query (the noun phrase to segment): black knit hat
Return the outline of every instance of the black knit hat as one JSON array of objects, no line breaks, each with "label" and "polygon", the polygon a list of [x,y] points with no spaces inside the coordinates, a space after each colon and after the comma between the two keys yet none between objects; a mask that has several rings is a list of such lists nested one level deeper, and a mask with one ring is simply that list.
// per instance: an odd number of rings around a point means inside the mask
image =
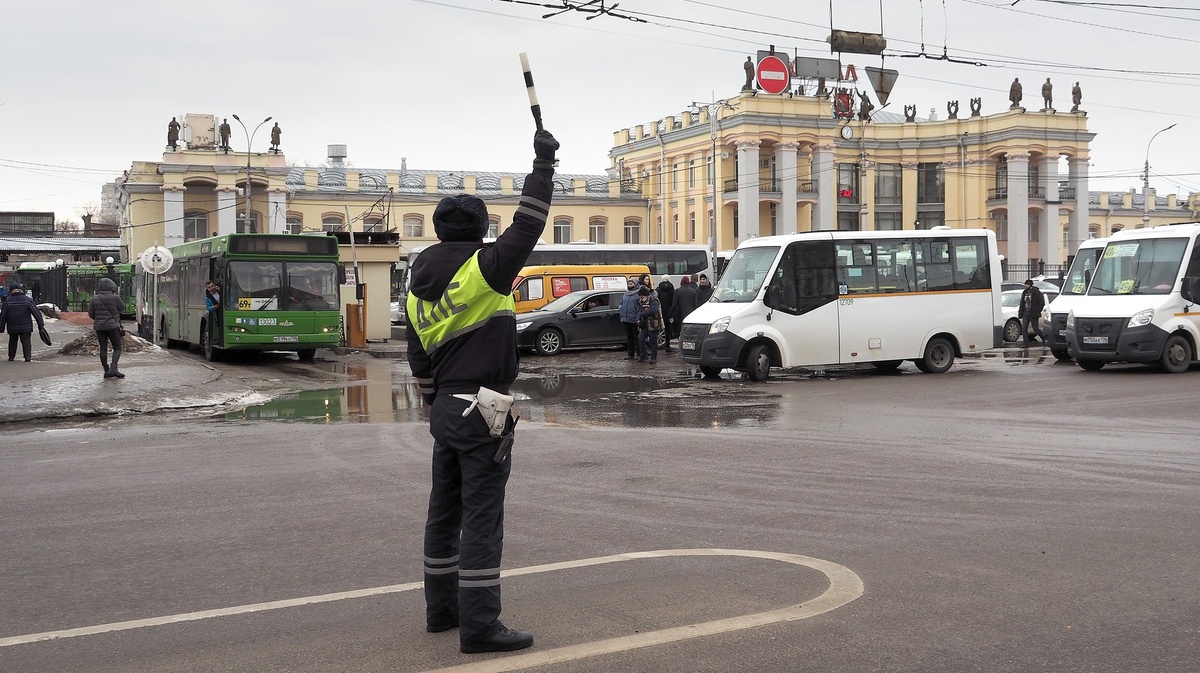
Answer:
[{"label": "black knit hat", "polygon": [[649,288],[643,285],[638,291],[639,296],[648,296],[652,293]]},{"label": "black knit hat", "polygon": [[440,241],[481,241],[488,232],[489,222],[486,206],[481,199],[466,194],[443,198],[437,206],[433,215],[434,230]]}]

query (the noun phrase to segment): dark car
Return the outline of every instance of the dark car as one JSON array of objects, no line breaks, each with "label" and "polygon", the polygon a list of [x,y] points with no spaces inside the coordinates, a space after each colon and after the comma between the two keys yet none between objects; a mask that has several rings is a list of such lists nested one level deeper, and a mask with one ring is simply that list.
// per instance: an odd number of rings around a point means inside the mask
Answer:
[{"label": "dark car", "polygon": [[625,345],[625,330],[620,320],[619,309],[625,291],[607,291],[583,290],[567,294],[534,311],[516,315],[519,348],[532,349],[543,355],[555,355],[564,348],[581,346],[602,347]]}]

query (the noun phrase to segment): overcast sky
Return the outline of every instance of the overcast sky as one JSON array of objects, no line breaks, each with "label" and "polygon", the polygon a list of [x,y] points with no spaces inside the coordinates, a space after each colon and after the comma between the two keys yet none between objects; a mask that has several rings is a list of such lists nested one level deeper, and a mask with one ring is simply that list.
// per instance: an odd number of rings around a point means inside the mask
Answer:
[{"label": "overcast sky", "polygon": [[[1150,152],[1151,184],[1160,194],[1200,192],[1200,170],[1193,159],[1200,120],[1200,13],[1195,0],[1155,0],[1178,10],[1098,7],[1122,1],[1019,0],[860,0],[788,0],[621,0],[615,13],[645,19],[646,23],[573,11],[542,20],[561,0],[527,3],[492,0],[212,0],[205,2],[52,0],[9,4],[0,31],[0,210],[55,211],[59,219],[77,220],[80,207],[100,200],[100,188],[138,160],[161,161],[170,117],[193,113],[230,117],[234,150],[245,151],[246,136],[230,115],[237,113],[249,126],[271,115],[282,129],[282,148],[290,164],[317,166],[325,160],[328,144],[346,144],[353,167],[396,169],[406,157],[409,169],[524,171],[530,166],[532,126],[517,54],[528,52],[547,127],[561,140],[561,172],[603,174],[615,131],[683,112],[693,102],[733,97],[743,82],[743,59],[766,45],[803,56],[830,57],[823,41],[830,28],[885,33],[892,51],[928,54],[988,63],[987,68],[922,58],[887,57],[883,66],[901,71],[887,111],[901,113],[905,104],[916,104],[919,116],[945,118],[947,100],[957,99],[965,117],[972,97],[982,97],[984,115],[1007,110],[1009,83],[1020,77],[1029,110],[1041,108],[1040,83],[1053,79],[1055,108],[1069,111],[1071,84],[1080,81],[1091,132],[1091,188],[1121,191],[1140,186],[1150,136],[1174,122],[1179,126],[1157,137]],[[843,63],[881,65],[877,56],[846,55]],[[256,152],[269,147],[268,123],[253,138]]]}]

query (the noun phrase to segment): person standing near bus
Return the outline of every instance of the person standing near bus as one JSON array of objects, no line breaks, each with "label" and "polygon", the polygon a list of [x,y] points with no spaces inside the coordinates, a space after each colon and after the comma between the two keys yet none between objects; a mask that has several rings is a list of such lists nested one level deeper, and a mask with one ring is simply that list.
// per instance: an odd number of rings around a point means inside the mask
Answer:
[{"label": "person standing near bus", "polygon": [[681,280],[681,285],[676,291],[674,296],[671,317],[677,329],[681,329],[683,320],[698,306],[696,288],[691,284],[691,280],[688,276],[684,276]]},{"label": "person standing near bus", "polygon": [[671,282],[669,274],[662,274],[660,282],[657,287],[658,296],[661,308],[661,316],[664,318],[662,328],[664,336],[664,352],[669,354],[674,352],[670,345],[673,329],[671,322],[671,312],[675,290],[674,286]]},{"label": "person standing near bus", "polygon": [[624,360],[633,360],[637,355],[638,324],[639,297],[638,292],[640,287],[639,278],[631,276],[627,282],[627,290],[622,299],[619,311],[619,317],[625,332],[627,354]]},{"label": "person standing near bus", "polygon": [[39,330],[44,329],[44,321],[40,310],[32,299],[25,294],[24,285],[18,282],[10,286],[8,299],[0,313],[0,332],[9,331],[8,360],[14,361],[19,341],[21,345],[25,362],[31,362],[32,347],[31,336],[35,319]]},{"label": "person standing near bus", "polygon": [[[103,377],[123,379],[125,375],[119,371],[118,364],[122,351],[122,332],[120,315],[125,303],[116,293],[117,285],[112,279],[106,277],[100,279],[97,284],[97,292],[89,304],[88,314],[93,320],[93,324],[99,345],[99,356],[104,372]],[[108,348],[111,343],[112,350],[111,367],[108,356]]]},{"label": "person standing near bus", "polygon": [[697,304],[702,304],[707,303],[710,299],[713,293],[714,289],[709,283],[707,275],[702,273],[699,277],[698,287],[696,288]]},{"label": "person standing near bus", "polygon": [[424,579],[427,631],[439,632],[459,627],[460,650],[465,653],[512,651],[532,646],[533,634],[509,629],[498,619],[501,612],[500,572],[502,556],[504,495],[512,464],[508,452],[516,423],[509,411],[509,390],[519,371],[512,286],[542,234],[552,198],[555,154],[560,145],[548,131],[535,133],[533,170],[526,178],[513,223],[491,244],[482,243],[490,225],[485,203],[477,197],[464,194],[441,199],[431,217],[439,243],[427,248],[414,263],[406,311],[408,360],[425,402],[430,405],[430,432],[433,437],[432,482],[424,540]]},{"label": "person standing near bus", "polygon": [[214,337],[220,333],[221,313],[222,308],[221,303],[221,292],[219,286],[211,279],[206,282],[205,291],[205,299],[206,309],[210,318],[209,322],[210,336]]},{"label": "person standing near bus", "polygon": [[662,327],[662,317],[660,303],[650,288],[644,286],[638,289],[639,298],[638,321],[639,330],[637,363],[648,360],[651,365],[657,363],[658,337]]},{"label": "person standing near bus", "polygon": [[1046,339],[1040,327],[1040,317],[1045,304],[1044,295],[1034,284],[1033,279],[1027,279],[1024,284],[1024,288],[1018,310],[1018,317],[1021,322],[1021,332],[1024,346],[1030,346],[1030,326],[1032,325],[1033,332],[1044,344]]}]

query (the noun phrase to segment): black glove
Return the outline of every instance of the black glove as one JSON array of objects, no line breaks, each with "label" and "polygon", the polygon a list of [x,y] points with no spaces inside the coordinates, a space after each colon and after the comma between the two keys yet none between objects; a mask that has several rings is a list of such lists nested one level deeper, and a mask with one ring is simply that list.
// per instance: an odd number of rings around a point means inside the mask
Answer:
[{"label": "black glove", "polygon": [[549,131],[541,130],[535,133],[534,142],[534,147],[536,159],[533,163],[533,168],[552,169],[556,165],[555,152],[561,146]]}]

